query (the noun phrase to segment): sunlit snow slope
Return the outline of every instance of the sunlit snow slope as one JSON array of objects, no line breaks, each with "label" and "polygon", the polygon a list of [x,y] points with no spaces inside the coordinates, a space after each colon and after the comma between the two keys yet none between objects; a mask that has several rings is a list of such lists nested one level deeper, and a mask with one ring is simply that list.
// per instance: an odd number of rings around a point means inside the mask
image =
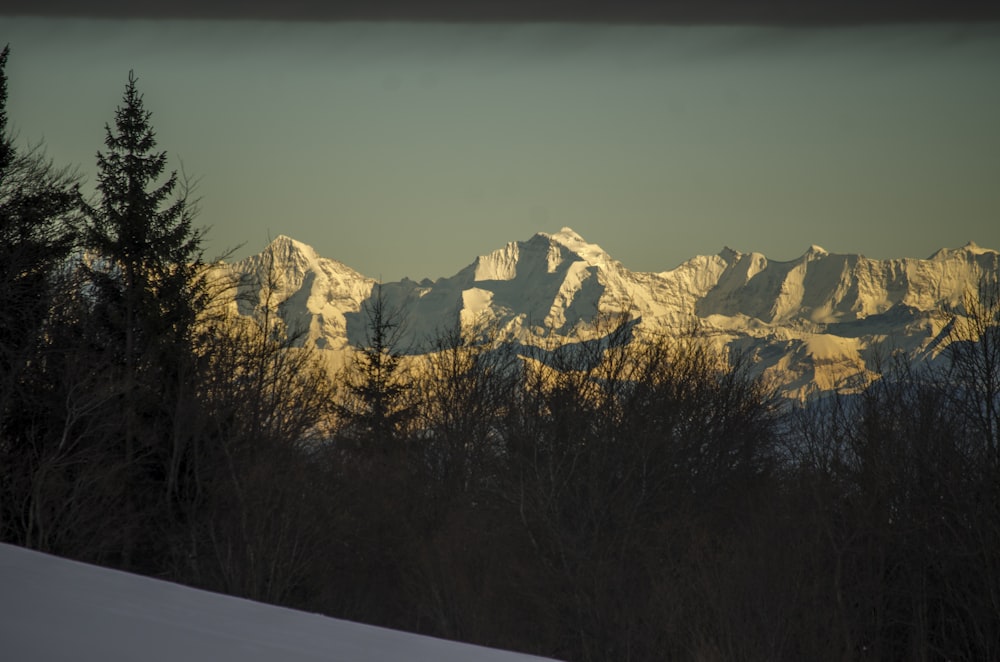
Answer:
[{"label": "sunlit snow slope", "polygon": [[0,659],[11,662],[99,660],[103,662],[230,662],[391,662],[526,661],[543,659],[357,624],[188,588],[174,584],[71,561],[0,543]]}]

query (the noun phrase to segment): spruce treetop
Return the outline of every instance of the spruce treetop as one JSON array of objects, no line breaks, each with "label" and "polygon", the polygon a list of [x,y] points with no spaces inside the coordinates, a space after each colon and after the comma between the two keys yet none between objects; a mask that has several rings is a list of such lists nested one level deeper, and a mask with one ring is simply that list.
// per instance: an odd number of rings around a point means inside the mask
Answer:
[{"label": "spruce treetop", "polygon": [[193,227],[195,208],[189,201],[187,182],[179,179],[176,170],[165,176],[167,153],[157,149],[156,136],[151,123],[152,113],[145,109],[134,72],[130,70],[121,103],[115,110],[113,125],[105,125],[105,150],[97,152],[99,201],[87,207],[87,245],[98,259],[92,276],[102,301],[110,307],[106,318],[120,320],[114,336],[121,338],[127,356],[137,356],[151,346],[167,347],[186,337],[205,302],[201,241],[204,231]]},{"label": "spruce treetop", "polygon": [[93,223],[90,239],[93,248],[101,255],[112,256],[127,268],[161,271],[168,266],[200,261],[201,232],[192,228],[192,209],[184,190],[171,204],[166,203],[177,192],[179,182],[177,172],[173,170],[162,184],[156,185],[166,169],[167,152],[156,150],[156,136],[151,124],[152,113],[145,109],[142,96],[137,89],[137,76],[130,70],[121,106],[116,108],[114,126],[105,125],[105,151],[98,151],[98,191],[101,197],[99,208],[90,210]]}]

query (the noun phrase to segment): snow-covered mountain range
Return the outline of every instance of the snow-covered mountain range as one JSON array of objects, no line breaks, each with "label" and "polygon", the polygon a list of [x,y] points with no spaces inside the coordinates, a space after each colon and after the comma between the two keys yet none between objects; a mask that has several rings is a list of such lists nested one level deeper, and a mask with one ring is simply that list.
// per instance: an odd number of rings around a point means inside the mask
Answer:
[{"label": "snow-covered mountain range", "polygon": [[[754,370],[778,381],[784,394],[797,399],[840,387],[874,369],[879,352],[903,351],[913,360],[926,360],[939,353],[949,320],[964,311],[964,297],[976,290],[981,279],[996,279],[1000,270],[1000,252],[968,244],[958,249],[941,249],[928,258],[877,260],[854,254],[832,254],[815,245],[793,261],[773,261],[759,253],[743,253],[727,248],[715,255],[694,257],[672,270],[655,273],[631,271],[595,244],[589,243],[568,227],[553,234],[540,233],[479,257],[452,277],[417,282],[407,279],[381,285],[384,302],[405,311],[407,322],[406,346],[417,354],[435,334],[456,325],[491,324],[508,340],[537,345],[588,339],[607,330],[607,321],[627,314],[642,328],[670,335],[683,334],[695,325],[721,347],[747,354],[753,362]],[[325,350],[342,350],[365,339],[364,302],[373,296],[376,281],[337,261],[319,256],[310,246],[280,235],[261,253],[228,266],[242,279],[240,306],[243,313],[263,304],[275,310],[290,328],[302,331],[301,344]]]}]

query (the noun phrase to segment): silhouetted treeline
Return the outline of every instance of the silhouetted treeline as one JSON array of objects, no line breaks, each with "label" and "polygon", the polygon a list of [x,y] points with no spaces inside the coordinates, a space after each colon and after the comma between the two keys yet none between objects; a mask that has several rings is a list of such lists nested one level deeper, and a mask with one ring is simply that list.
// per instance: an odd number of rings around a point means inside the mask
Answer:
[{"label": "silhouetted treeline", "polygon": [[270,269],[241,314],[229,302],[237,286],[206,266],[184,182],[168,174],[132,75],[100,154],[97,200],[82,200],[72,173],[54,169],[38,151],[20,151],[5,131],[5,78],[0,79],[0,540],[218,591],[364,622],[573,660],[983,660],[1000,659],[1000,307],[995,282],[969,297],[948,351],[951,360],[921,371],[887,356],[883,376],[855,393],[795,408],[778,400],[739,357],[720,356],[694,333],[679,341],[646,336],[635,322],[609,323],[601,338],[544,350],[504,345],[488,327],[443,329],[421,361],[404,357],[398,344],[406,313],[387,306],[378,287],[365,306],[369,338],[339,375],[332,376],[275,316],[278,274]]}]

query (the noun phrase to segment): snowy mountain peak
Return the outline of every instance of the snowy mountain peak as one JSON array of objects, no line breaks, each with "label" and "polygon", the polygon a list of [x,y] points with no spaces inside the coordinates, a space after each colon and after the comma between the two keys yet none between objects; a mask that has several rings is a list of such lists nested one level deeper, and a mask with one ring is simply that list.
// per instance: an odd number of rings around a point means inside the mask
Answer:
[{"label": "snowy mountain peak", "polygon": [[956,249],[942,248],[933,253],[928,259],[931,260],[945,260],[960,254],[970,258],[977,256],[995,254],[1000,254],[997,250],[981,247],[973,241],[969,241],[963,246]]},{"label": "snowy mountain peak", "polygon": [[969,241],[963,246],[961,250],[974,255],[980,255],[994,253],[994,254],[999,252],[995,250],[978,246],[974,241]]},{"label": "snowy mountain peak", "polygon": [[310,246],[302,242],[296,240],[286,235],[280,234],[273,239],[265,249],[266,252],[270,252],[276,255],[290,255],[298,253],[309,258],[314,258],[318,257],[314,249]]},{"label": "snowy mountain peak", "polygon": [[611,261],[611,257],[599,246],[588,242],[570,227],[563,227],[560,231],[553,234],[539,233],[535,236],[543,237],[568,249],[590,264],[603,264]]},{"label": "snowy mountain peak", "polygon": [[530,240],[510,242],[505,247],[478,257],[472,266],[474,281],[508,281],[534,273],[555,273],[566,263],[581,261],[587,266],[606,266],[614,262],[600,246],[586,242],[580,235],[568,227],[563,227],[559,232],[551,234],[542,232],[536,233]]},{"label": "snowy mountain peak", "polygon": [[572,244],[584,244],[586,243],[582,236],[580,235],[571,228],[567,226],[564,226],[557,232],[550,235],[546,235],[546,233],[541,233],[543,236],[548,236],[558,242],[568,246]]},{"label": "snowy mountain peak", "polygon": [[302,244],[302,243],[287,235],[279,234],[270,241],[269,245],[283,245],[291,243],[292,244]]},{"label": "snowy mountain peak", "polygon": [[291,333],[304,333],[302,343],[323,349],[338,349],[348,345],[346,313],[359,310],[363,301],[369,297],[375,281],[364,276],[341,262],[319,256],[311,246],[280,234],[259,254],[246,258],[230,267],[238,276],[239,286],[236,302],[240,313],[252,314],[262,306],[283,308],[281,316]]},{"label": "snowy mountain peak", "polygon": [[807,249],[805,256],[825,256],[830,254],[824,248],[818,245],[814,244]]},{"label": "snowy mountain peak", "polygon": [[333,259],[321,257],[312,246],[294,239],[285,235],[277,235],[258,256],[252,256],[247,260],[260,262],[262,256],[266,256],[278,271],[295,271],[300,277],[311,272],[326,274],[327,276],[338,275],[342,278],[354,278],[372,281],[343,263]]}]

